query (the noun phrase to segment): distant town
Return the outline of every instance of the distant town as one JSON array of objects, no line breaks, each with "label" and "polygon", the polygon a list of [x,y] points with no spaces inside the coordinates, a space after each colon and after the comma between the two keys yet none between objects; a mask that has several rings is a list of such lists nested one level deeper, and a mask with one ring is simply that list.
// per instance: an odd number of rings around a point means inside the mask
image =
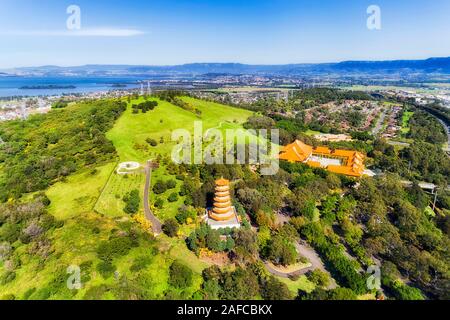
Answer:
[{"label": "distant town", "polygon": [[[374,96],[390,97],[394,100],[411,99],[417,103],[425,105],[434,102],[440,103],[443,107],[450,108],[450,84],[442,83],[426,83],[419,86],[411,83],[404,86],[382,85],[360,85],[340,78],[334,81],[321,77],[286,77],[280,76],[256,75],[207,74],[190,78],[167,77],[163,79],[137,80],[134,88],[128,88],[126,84],[117,83],[108,90],[80,93],[71,93],[41,96],[9,97],[0,98],[0,121],[19,119],[25,119],[30,115],[48,112],[57,101],[73,102],[81,100],[92,100],[104,98],[118,98],[135,94],[144,95],[163,90],[183,90],[198,98],[210,100],[233,105],[250,105],[262,100],[287,101],[296,91],[307,88],[319,88],[332,87],[344,90],[353,91],[361,90],[369,93]],[[394,103],[388,106],[384,103],[373,101],[346,100],[348,101],[334,101],[320,105],[313,106],[306,110],[304,117],[306,122],[326,123],[340,132],[333,134],[319,134],[315,137],[320,140],[337,141],[350,140],[349,131],[356,129],[369,131],[373,134],[388,139],[395,139],[400,134],[402,117],[402,104]],[[289,111],[283,110],[282,115],[295,117],[299,111],[293,110]],[[348,121],[356,110],[361,118]],[[443,126],[448,130],[448,126],[441,121]]]}]

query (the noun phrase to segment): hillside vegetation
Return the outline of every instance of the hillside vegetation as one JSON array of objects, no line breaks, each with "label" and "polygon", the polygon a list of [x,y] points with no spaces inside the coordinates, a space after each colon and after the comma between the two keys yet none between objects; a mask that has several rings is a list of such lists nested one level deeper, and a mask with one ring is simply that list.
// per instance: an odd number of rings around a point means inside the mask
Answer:
[{"label": "hillside vegetation", "polygon": [[[167,238],[163,235],[156,241],[142,221],[142,202],[136,215],[126,214],[123,195],[136,188],[142,193],[145,176],[141,173],[125,178],[114,173],[118,162],[131,160],[143,163],[148,159],[168,156],[174,144],[170,142],[170,132],[178,127],[193,130],[193,120],[206,120],[204,130],[224,124],[238,128],[252,112],[216,104],[200,102],[189,98],[185,99],[203,111],[200,116],[164,101],[153,99],[159,106],[146,112],[133,113],[132,105],[142,103],[144,98],[128,101],[109,100],[79,103],[55,110],[45,115],[35,116],[26,121],[13,121],[0,124],[0,135],[5,142],[0,153],[1,196],[4,203],[0,205],[0,298],[11,299],[139,299],[192,298],[200,288],[202,270],[208,266],[187,249],[183,241]],[[79,291],[67,289],[66,281],[71,274],[66,270],[70,266],[80,267],[82,287]],[[171,279],[180,276],[171,269],[186,271],[182,268],[171,267],[174,261],[194,271],[184,286],[180,287]],[[161,213],[162,220],[175,215],[183,200],[181,196],[179,201],[171,203]],[[171,178],[165,164],[154,172],[154,181]],[[149,139],[157,140],[158,147],[150,147]]]}]

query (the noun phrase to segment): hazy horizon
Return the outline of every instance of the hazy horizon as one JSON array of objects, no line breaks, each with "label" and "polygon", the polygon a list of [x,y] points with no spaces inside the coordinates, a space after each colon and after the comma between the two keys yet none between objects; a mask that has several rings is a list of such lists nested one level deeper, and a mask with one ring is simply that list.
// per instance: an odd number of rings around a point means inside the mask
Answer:
[{"label": "hazy horizon", "polygon": [[329,61],[321,62],[317,63],[311,62],[282,63],[265,64],[248,63],[228,61],[220,62],[221,61],[201,62],[202,61],[176,64],[117,64],[113,63],[111,64],[93,63],[78,65],[39,65],[19,66],[15,66],[7,68],[1,68],[0,70],[22,69],[25,68],[43,68],[47,67],[68,68],[75,68],[91,66],[134,66],[157,67],[173,67],[178,66],[189,65],[220,64],[224,65],[231,64],[239,65],[260,66],[274,66],[297,65],[308,65],[331,64],[337,64],[345,62],[379,62],[402,61],[422,61],[432,59],[445,59],[450,58],[450,54],[449,56],[437,56],[427,57],[415,59],[401,59],[373,60],[351,60]]},{"label": "hazy horizon", "polygon": [[[443,41],[442,35],[450,34],[450,23],[446,14],[450,11],[450,2],[445,0],[428,1],[422,0],[399,0],[394,3],[388,0],[334,1],[250,0],[246,1],[200,0],[195,2],[184,0],[123,1],[59,1],[43,0],[38,3],[30,0],[17,1],[3,0],[0,4],[0,40],[2,44],[0,55],[0,69],[51,65],[64,66],[79,66],[91,64],[172,66],[198,62],[205,63],[228,63],[233,60],[245,64],[270,65],[330,63],[344,61],[417,60],[448,55],[450,51],[450,41]],[[370,30],[367,26],[368,10],[372,4],[380,8],[380,29]],[[80,30],[67,30],[67,21],[72,15],[66,11],[74,4],[80,8]]]}]

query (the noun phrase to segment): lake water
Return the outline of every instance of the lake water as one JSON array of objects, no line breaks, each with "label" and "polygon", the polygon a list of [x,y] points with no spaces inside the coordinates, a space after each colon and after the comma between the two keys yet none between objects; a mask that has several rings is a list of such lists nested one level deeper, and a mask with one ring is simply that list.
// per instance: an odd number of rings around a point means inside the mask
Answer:
[{"label": "lake water", "polygon": [[[131,89],[141,87],[136,81],[144,80],[143,78],[131,77],[0,77],[0,97],[23,96],[45,96],[80,93],[86,93],[122,89]],[[74,86],[77,88],[51,89],[20,89],[21,87],[28,86],[48,86],[46,85],[67,86]],[[125,84],[128,86],[121,88],[114,88],[112,84]]]}]

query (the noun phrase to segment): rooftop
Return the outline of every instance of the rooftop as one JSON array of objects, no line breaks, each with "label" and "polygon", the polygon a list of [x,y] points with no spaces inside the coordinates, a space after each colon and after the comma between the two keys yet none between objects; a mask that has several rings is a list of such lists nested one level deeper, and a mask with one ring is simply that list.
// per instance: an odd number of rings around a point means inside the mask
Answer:
[{"label": "rooftop", "polygon": [[300,162],[305,163],[313,167],[321,167],[335,173],[359,177],[363,175],[365,169],[364,164],[364,155],[358,151],[335,149],[331,149],[325,146],[313,147],[305,144],[301,141],[298,140],[282,148],[278,159],[294,162]]}]

